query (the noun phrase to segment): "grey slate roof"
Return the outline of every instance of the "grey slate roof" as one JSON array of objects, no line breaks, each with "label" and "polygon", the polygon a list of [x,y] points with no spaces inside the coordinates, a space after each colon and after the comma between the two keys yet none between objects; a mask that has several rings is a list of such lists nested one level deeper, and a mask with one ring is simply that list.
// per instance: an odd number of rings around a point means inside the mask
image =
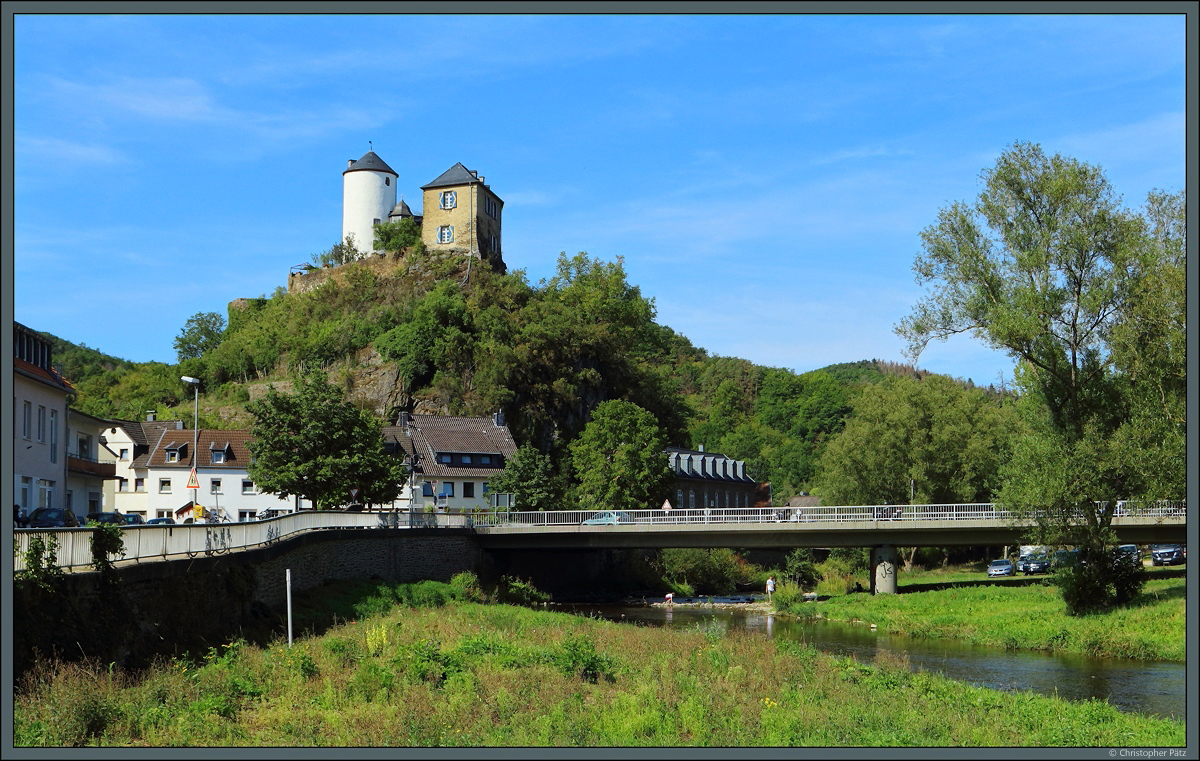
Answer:
[{"label": "grey slate roof", "polygon": [[398,174],[392,169],[376,154],[372,151],[369,151],[351,165],[342,173],[345,174],[352,171],[371,171],[386,172],[398,177]]},{"label": "grey slate roof", "polygon": [[389,217],[410,217],[415,216],[405,201],[401,199],[389,214]]},{"label": "grey slate roof", "polygon": [[478,176],[478,173],[468,169],[460,162],[457,163],[430,183],[422,187],[422,190],[440,187],[448,187],[481,182]]}]

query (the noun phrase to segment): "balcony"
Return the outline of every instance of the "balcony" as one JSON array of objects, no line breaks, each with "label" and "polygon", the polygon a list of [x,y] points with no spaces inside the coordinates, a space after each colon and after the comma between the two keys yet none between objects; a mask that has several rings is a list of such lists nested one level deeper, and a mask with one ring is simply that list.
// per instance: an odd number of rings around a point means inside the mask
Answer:
[{"label": "balcony", "polygon": [[116,463],[103,463],[76,455],[67,454],[67,467],[69,472],[105,479],[111,479],[116,478]]}]

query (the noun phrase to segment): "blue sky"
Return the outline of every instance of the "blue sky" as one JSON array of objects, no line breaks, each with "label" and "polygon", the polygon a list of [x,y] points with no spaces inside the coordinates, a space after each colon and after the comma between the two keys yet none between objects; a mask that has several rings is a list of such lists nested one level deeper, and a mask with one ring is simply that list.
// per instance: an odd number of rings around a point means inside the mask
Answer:
[{"label": "blue sky", "polygon": [[[30,327],[130,360],[175,362],[173,340],[189,316],[283,287],[289,269],[338,241],[345,162],[372,147],[399,175],[399,192],[419,213],[421,187],[458,161],[479,172],[504,201],[503,258],[535,283],[552,275],[559,252],[624,261],[630,281],[656,303],[658,319],[710,352],[801,372],[858,359],[905,360],[893,327],[923,295],[910,270],[924,229],[942,206],[977,195],[979,172],[1018,139],[1101,167],[1130,207],[1139,207],[1150,189],[1180,190],[1185,184],[1185,20],[1183,15],[863,15],[119,16],[16,16],[14,27],[14,318]],[[986,384],[1012,377],[1010,359],[966,337],[930,346],[917,362],[923,368]]]}]

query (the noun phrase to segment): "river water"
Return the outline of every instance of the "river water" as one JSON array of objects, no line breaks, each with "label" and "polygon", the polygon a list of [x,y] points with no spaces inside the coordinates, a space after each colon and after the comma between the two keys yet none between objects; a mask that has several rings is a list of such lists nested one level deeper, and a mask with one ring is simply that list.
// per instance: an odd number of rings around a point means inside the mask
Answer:
[{"label": "river water", "polygon": [[[913,669],[934,672],[973,685],[1008,691],[1028,691],[1075,700],[1095,698],[1107,701],[1120,710],[1183,720],[1186,704],[1186,663],[1148,661],[1015,651],[1001,651],[951,640],[918,639],[879,633],[864,625],[825,621],[809,621],[757,611],[677,605],[671,608],[623,604],[563,604],[556,606],[558,610],[639,625],[685,628],[719,626],[725,630],[742,629],[810,644],[821,651],[870,663],[883,652],[907,659]],[[714,597],[713,603],[733,602]]]}]

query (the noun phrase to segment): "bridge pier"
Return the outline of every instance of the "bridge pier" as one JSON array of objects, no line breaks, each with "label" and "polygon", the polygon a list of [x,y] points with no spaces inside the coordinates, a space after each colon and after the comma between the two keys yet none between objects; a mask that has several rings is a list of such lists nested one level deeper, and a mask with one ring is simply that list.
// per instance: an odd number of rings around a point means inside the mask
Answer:
[{"label": "bridge pier", "polygon": [[890,545],[881,545],[870,549],[870,590],[872,594],[897,594],[896,559],[896,552],[894,547]]}]

